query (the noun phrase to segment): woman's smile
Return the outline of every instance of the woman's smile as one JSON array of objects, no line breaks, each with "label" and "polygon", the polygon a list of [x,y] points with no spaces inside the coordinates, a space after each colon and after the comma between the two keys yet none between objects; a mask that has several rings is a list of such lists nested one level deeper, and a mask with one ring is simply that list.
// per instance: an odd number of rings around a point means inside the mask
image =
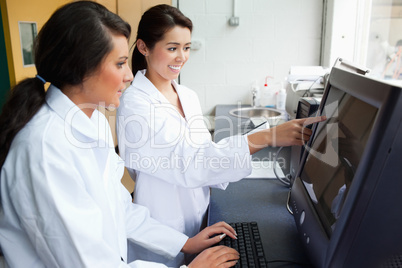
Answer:
[{"label": "woman's smile", "polygon": [[180,72],[182,65],[171,65],[167,66],[171,69],[172,69],[173,72]]}]

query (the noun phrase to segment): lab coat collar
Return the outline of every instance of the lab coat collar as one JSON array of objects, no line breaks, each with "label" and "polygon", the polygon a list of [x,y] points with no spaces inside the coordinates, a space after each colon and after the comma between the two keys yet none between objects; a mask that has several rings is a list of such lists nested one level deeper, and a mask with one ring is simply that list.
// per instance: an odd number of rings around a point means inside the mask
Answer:
[{"label": "lab coat collar", "polygon": [[[165,97],[153,84],[145,75],[146,73],[146,69],[137,72],[134,79],[132,83],[133,86],[144,92],[155,99],[160,103],[166,103],[170,104],[170,103]],[[180,98],[179,87],[178,83],[174,80],[172,80],[172,84],[178,93]]]},{"label": "lab coat collar", "polygon": [[160,103],[166,102],[165,101],[163,96],[159,91],[145,75],[146,73],[146,69],[143,70],[139,70],[136,74],[132,83],[133,86],[138,89],[144,92],[155,99]]},{"label": "lab coat collar", "polygon": [[90,118],[59,89],[53,85],[50,85],[46,95],[46,101],[50,108],[64,121],[65,131],[66,135],[74,135],[76,131],[80,133],[85,137],[92,141],[97,141],[99,137],[98,136],[98,130],[97,125],[99,121],[99,115],[97,110],[94,111],[91,118]]},{"label": "lab coat collar", "polygon": [[[132,86],[137,89],[142,91],[149,96],[154,99],[160,104],[167,104],[172,105],[166,98],[152,83],[145,75],[146,69],[137,72],[133,81]],[[178,83],[173,79],[171,82],[177,93],[181,102],[185,117],[186,118],[182,118],[185,122],[191,108],[187,107],[186,103],[191,101],[186,101],[186,96]]]}]

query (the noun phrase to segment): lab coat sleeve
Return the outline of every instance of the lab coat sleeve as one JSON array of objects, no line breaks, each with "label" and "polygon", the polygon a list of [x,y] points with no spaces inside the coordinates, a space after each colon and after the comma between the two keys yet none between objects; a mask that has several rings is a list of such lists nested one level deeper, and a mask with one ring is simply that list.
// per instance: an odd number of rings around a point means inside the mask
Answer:
[{"label": "lab coat sleeve", "polygon": [[182,120],[177,120],[178,117],[171,116],[172,108],[154,105],[144,97],[126,94],[124,101],[119,108],[117,120],[118,138],[120,153],[125,162],[126,167],[142,172],[147,173],[166,181],[183,187],[192,188],[215,185],[223,183],[237,181],[251,174],[251,158],[248,145],[247,136],[235,136],[227,138],[217,143],[207,140],[194,142],[185,130]]},{"label": "lab coat sleeve", "polygon": [[163,255],[169,258],[174,258],[181,250],[188,239],[187,236],[151,218],[149,211],[146,207],[131,202],[131,196],[122,184],[121,190],[126,202],[126,215],[127,237],[133,242],[158,254]]},{"label": "lab coat sleeve", "polygon": [[[76,267],[93,265],[101,260],[112,266],[120,266],[120,257],[110,249],[102,244],[100,231],[101,227],[96,224],[101,212],[85,192],[81,176],[70,166],[57,160],[57,156],[51,154],[46,160],[38,156],[44,154],[43,150],[38,152],[37,158],[32,152],[37,148],[26,147],[26,151],[15,157],[15,168],[14,173],[18,176],[26,176],[26,186],[21,184],[14,187],[9,184],[13,196],[12,200],[21,222],[22,227],[28,235],[42,261],[49,267],[71,266]],[[27,167],[31,167],[26,174],[21,174]],[[90,247],[97,248],[97,251],[90,250]],[[14,158],[12,153],[8,156]]]},{"label": "lab coat sleeve", "polygon": [[[182,105],[186,105],[184,107],[189,114],[189,122],[188,120],[189,125],[195,124],[195,129],[200,132],[205,132],[205,136],[209,138],[207,143],[210,143],[212,139],[211,135],[209,131],[206,127],[206,123],[204,119],[200,103],[198,96],[194,91],[187,88],[183,86],[178,86],[180,90],[181,98],[183,100]],[[221,183],[210,185],[210,187],[225,190],[229,184],[228,182]]]},{"label": "lab coat sleeve", "polygon": [[[64,159],[68,159],[68,152],[56,148],[40,149],[25,144],[17,153],[10,151],[7,161],[10,165],[1,172],[2,180],[6,177],[7,185],[2,185],[8,189],[9,203],[2,206],[14,210],[20,223],[20,227],[27,235],[42,263],[47,267],[129,267],[121,258],[117,251],[104,242],[103,237],[105,231],[102,225],[102,210],[87,192],[84,180],[78,170],[74,168],[74,163],[65,163]],[[159,267],[151,263],[148,267]],[[76,161],[85,161],[83,158]],[[19,254],[23,257],[23,251]]]}]

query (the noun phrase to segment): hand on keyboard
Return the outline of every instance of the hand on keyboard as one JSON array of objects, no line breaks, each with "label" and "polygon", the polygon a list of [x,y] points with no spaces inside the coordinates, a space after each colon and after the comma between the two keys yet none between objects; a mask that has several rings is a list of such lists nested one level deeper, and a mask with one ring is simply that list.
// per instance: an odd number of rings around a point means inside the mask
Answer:
[{"label": "hand on keyboard", "polygon": [[237,251],[231,248],[224,246],[215,246],[205,250],[198,255],[188,266],[188,268],[203,268],[222,267],[220,268],[232,267],[238,263],[239,255]]},{"label": "hand on keyboard", "polygon": [[198,253],[205,249],[210,247],[220,242],[223,238],[222,234],[226,234],[226,237],[230,237],[236,240],[236,233],[232,226],[224,222],[219,222],[215,224],[205,228],[195,236],[191,238],[189,238],[183,247],[181,252],[192,254]]},{"label": "hand on keyboard", "polygon": [[227,246],[232,248],[239,252],[240,256],[240,260],[235,266],[236,268],[267,267],[262,244],[261,238],[259,232],[258,226],[256,222],[243,222],[239,223],[233,223],[229,224],[236,230],[237,235],[237,239],[233,239],[226,237],[218,244]]}]

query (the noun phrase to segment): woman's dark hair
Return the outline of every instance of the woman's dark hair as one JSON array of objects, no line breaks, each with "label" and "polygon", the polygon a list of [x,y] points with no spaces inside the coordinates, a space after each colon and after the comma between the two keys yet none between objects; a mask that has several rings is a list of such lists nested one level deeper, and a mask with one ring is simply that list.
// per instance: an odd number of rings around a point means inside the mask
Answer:
[{"label": "woman's dark hair", "polygon": [[[122,35],[129,39],[131,32],[131,26],[117,15],[111,12],[101,5],[90,1],[80,1],[67,4],[56,10],[40,31],[34,43],[34,55],[35,65],[38,75],[60,89],[67,85],[80,85],[85,78],[95,72],[105,57],[113,50],[112,35]],[[11,90],[9,98],[4,105],[0,118],[0,169],[4,163],[14,137],[36,113],[44,103],[46,94],[43,82],[37,78],[27,78],[19,83]]]},{"label": "woman's dark hair", "polygon": [[[139,23],[136,40],[140,39],[143,40],[147,47],[152,50],[157,42],[163,39],[164,34],[176,26],[187,28],[192,32],[193,25],[190,19],[188,18],[178,9],[168,5],[162,4],[150,8],[143,14]],[[141,54],[136,45],[132,55],[132,69],[134,76],[138,70],[147,69],[147,64],[144,55]]]}]

